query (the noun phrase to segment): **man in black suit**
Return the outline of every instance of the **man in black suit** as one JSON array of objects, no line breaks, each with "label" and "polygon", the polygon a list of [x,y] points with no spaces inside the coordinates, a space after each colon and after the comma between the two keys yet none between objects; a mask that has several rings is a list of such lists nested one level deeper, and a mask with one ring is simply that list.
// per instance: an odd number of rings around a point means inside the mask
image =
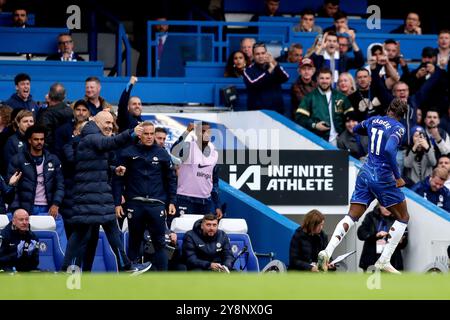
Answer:
[{"label": "man in black suit", "polygon": [[68,33],[62,33],[58,35],[58,53],[53,54],[47,57],[46,59],[47,61],[51,60],[58,61],[73,61],[71,62],[80,61],[84,61],[84,59],[73,51],[74,50],[74,46],[72,36]]}]

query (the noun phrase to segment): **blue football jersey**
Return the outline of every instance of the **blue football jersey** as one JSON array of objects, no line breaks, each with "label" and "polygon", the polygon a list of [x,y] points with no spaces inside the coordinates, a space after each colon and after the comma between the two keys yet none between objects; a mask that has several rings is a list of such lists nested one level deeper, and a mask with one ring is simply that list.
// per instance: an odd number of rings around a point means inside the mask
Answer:
[{"label": "blue football jersey", "polygon": [[393,174],[393,170],[385,153],[386,144],[392,135],[397,141],[395,153],[397,152],[405,133],[405,129],[403,125],[395,119],[388,116],[375,116],[363,121],[358,126],[367,130],[369,140],[368,153],[368,157],[366,162],[363,167],[363,169],[368,170],[373,180],[379,182],[390,182],[395,179]]}]

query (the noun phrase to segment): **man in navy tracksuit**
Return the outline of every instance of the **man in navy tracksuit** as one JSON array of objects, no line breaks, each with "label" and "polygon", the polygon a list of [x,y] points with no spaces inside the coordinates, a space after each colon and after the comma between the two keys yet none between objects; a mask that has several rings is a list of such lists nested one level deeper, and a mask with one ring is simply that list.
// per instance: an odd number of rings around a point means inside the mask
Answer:
[{"label": "man in navy tracksuit", "polygon": [[267,51],[265,45],[262,43],[256,43],[253,47],[253,51],[254,63],[244,70],[243,77],[248,93],[248,101],[247,106],[248,110],[259,110],[263,109],[274,110],[280,113],[290,116],[290,112],[284,109],[281,85],[289,79],[289,75],[284,70]]},{"label": "man in navy tracksuit", "polygon": [[434,169],[431,176],[413,185],[411,189],[415,192],[429,201],[440,207],[450,213],[450,192],[445,186],[445,182],[448,177],[448,169],[438,167]]},{"label": "man in navy tracksuit", "polygon": [[225,271],[225,267],[231,270],[235,260],[231,248],[230,241],[226,233],[222,230],[218,230],[218,220],[216,216],[212,214],[206,214],[202,219],[195,222],[193,229],[187,232],[184,237],[182,250],[188,270],[200,270]]},{"label": "man in navy tracksuit", "polygon": [[176,180],[170,157],[166,150],[155,143],[155,128],[153,124],[145,121],[142,125],[143,131],[139,143],[131,146],[121,151],[119,157],[118,168],[122,167],[125,173],[121,176],[113,178],[113,191],[116,210],[116,214],[119,218],[125,214],[121,205],[122,193],[126,201],[126,209],[130,234],[129,249],[129,257],[132,261],[139,258],[139,251],[143,238],[145,230],[149,230],[155,250],[154,263],[157,270],[168,270],[168,257],[165,249],[166,243],[165,238],[166,222],[165,208],[168,203],[169,215],[174,215],[176,211],[174,203],[176,199]]}]

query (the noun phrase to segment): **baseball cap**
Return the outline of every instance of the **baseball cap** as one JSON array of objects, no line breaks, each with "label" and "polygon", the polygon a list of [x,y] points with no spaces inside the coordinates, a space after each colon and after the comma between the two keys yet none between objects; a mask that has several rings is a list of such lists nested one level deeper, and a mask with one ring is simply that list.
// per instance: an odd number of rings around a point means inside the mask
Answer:
[{"label": "baseball cap", "polygon": [[311,65],[309,66],[314,67],[314,65],[313,61],[309,58],[304,58],[300,61],[299,66],[300,68],[306,65]]},{"label": "baseball cap", "polygon": [[425,57],[433,57],[437,56],[437,53],[435,49],[431,47],[424,47],[422,51],[422,55],[420,56]]},{"label": "baseball cap", "polygon": [[351,120],[356,121],[360,122],[359,121],[358,117],[356,113],[357,112],[351,111],[345,114],[345,122],[349,121]]},{"label": "baseball cap", "polygon": [[417,125],[411,128],[411,135],[415,135],[414,134],[416,131],[421,133],[425,133],[425,131],[423,127]]}]

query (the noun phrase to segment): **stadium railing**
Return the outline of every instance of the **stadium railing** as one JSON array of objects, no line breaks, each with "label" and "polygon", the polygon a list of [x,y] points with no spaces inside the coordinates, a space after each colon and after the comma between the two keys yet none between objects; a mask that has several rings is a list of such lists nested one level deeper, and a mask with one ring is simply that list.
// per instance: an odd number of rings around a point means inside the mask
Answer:
[{"label": "stadium railing", "polygon": [[99,77],[103,76],[103,62],[88,62],[84,61],[74,62],[52,61],[40,61],[0,60],[0,68],[2,76],[9,76],[13,77],[19,73],[27,73],[31,78],[45,74],[45,75],[49,77],[51,76],[55,78],[55,81],[62,78],[81,77],[95,76]]}]

